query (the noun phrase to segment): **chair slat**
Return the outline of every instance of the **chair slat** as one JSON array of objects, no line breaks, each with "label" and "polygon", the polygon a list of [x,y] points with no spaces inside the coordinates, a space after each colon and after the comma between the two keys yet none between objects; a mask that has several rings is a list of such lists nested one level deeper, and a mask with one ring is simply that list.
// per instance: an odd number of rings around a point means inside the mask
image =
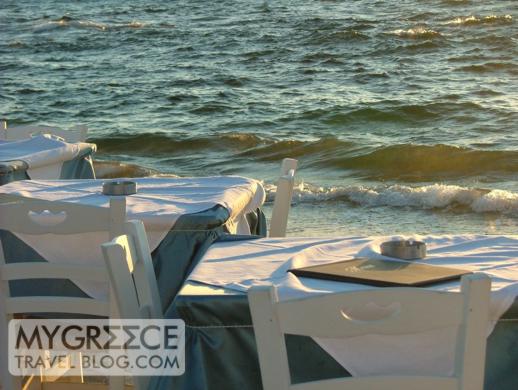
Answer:
[{"label": "chair slat", "polygon": [[24,313],[59,313],[82,314],[108,317],[110,314],[110,306],[108,302],[102,302],[98,300],[86,298],[62,297],[47,297],[40,296],[36,297],[19,297],[7,298],[5,301],[5,310],[7,314]]},{"label": "chair slat", "polygon": [[[343,294],[326,294],[310,299],[295,300],[277,303],[276,306],[282,331],[286,333],[319,337],[329,337],[336,338],[356,336],[372,333],[381,334],[401,334],[425,331],[440,327],[460,325],[462,318],[461,308],[463,300],[462,294],[433,291],[415,288],[389,288],[352,292],[349,297]],[[381,318],[371,319],[365,319],[361,316],[368,317],[369,306],[374,306],[373,310],[386,312]],[[421,316],[422,321],[413,321],[416,311],[422,311]],[[309,317],[306,313],[313,313]]]},{"label": "chair slat", "polygon": [[122,228],[125,218],[125,197],[110,197],[110,208],[65,202],[26,198],[19,196],[0,194],[0,229],[8,230],[16,233],[37,235],[46,234],[56,234],[63,235],[102,231],[109,231],[111,237],[123,233]]},{"label": "chair slat", "polygon": [[99,282],[109,282],[108,274],[101,267],[92,267],[79,265],[57,264],[38,262],[33,262],[29,263],[21,263],[7,264],[0,266],[2,270],[0,274],[3,281],[31,279],[68,279],[88,281]]}]

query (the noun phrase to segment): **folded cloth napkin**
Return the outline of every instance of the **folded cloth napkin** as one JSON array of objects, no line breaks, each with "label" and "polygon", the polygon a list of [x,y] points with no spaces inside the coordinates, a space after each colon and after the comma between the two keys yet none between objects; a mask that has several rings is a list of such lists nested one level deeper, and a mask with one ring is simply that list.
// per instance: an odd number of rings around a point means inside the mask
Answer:
[{"label": "folded cloth napkin", "polygon": [[0,142],[0,162],[22,161],[28,165],[27,173],[31,179],[50,178],[59,179],[61,171],[62,164],[73,159],[79,155],[82,150],[88,148],[95,152],[96,144],[80,143],[69,143],[58,137],[48,134],[41,134],[30,138],[17,141],[6,141]]},{"label": "folded cloth napkin", "polygon": [[[253,286],[273,284],[277,286],[280,300],[304,297],[314,294],[363,290],[377,288],[372,286],[299,277],[287,272],[288,269],[350,259],[354,257],[387,258],[380,254],[380,244],[391,237],[347,237],[328,239],[302,238],[268,239],[234,242],[224,242],[213,245],[188,278],[189,280],[244,292]],[[456,329],[446,328],[422,333],[397,336],[371,335],[339,339],[318,338],[314,340],[354,376],[407,374],[420,375],[452,375]],[[512,304],[518,295],[518,236],[457,235],[453,236],[429,236],[412,238],[427,242],[428,256],[422,263],[441,265],[485,273],[492,278],[492,289],[488,330],[489,335],[496,322]],[[428,287],[435,290],[448,291],[458,291],[460,286],[458,281]],[[374,307],[365,308],[371,311],[366,314],[380,317],[382,308]]]},{"label": "folded cloth napkin", "polygon": [[[259,208],[265,200],[264,189],[258,181],[236,176],[223,177],[187,178],[142,178],[128,179],[136,182],[138,187],[137,194],[126,197],[127,207],[127,219],[141,219],[145,225],[151,250],[155,249],[181,216],[207,210],[219,204],[229,210],[231,225],[235,227],[246,214]],[[63,201],[103,207],[108,207],[110,197],[102,194],[102,180],[65,180],[47,181],[27,180],[12,182],[0,187],[0,194],[6,194],[53,201]],[[109,240],[108,232],[79,233],[66,235],[66,243],[61,242],[65,236],[47,235],[41,236],[22,234],[15,234],[23,241],[35,250],[47,261],[103,265],[100,245]],[[76,283],[89,295],[96,298],[104,297],[107,291],[105,286],[82,283]]]}]

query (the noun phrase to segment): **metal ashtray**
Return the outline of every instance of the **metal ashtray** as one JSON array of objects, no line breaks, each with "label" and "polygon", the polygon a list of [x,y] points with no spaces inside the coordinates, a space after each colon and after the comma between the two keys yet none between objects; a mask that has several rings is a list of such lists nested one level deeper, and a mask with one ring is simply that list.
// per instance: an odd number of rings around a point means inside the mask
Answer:
[{"label": "metal ashtray", "polygon": [[102,192],[104,195],[115,196],[121,196],[132,195],[137,193],[137,183],[132,181],[120,180],[115,180],[111,181],[107,181],[103,183]]},{"label": "metal ashtray", "polygon": [[426,245],[423,241],[405,240],[397,240],[393,241],[388,241],[381,244],[381,254],[385,256],[406,260],[413,260],[422,259],[426,257]]}]

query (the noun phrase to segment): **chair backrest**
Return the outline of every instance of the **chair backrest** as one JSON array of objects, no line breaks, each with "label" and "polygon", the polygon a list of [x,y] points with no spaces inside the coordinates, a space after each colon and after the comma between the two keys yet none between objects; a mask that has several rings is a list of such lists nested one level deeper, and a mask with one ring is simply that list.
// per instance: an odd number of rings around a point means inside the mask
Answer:
[{"label": "chair backrest", "polygon": [[141,318],[146,319],[163,318],[163,314],[159,295],[157,282],[153,266],[148,242],[144,226],[141,221],[128,221],[125,228],[128,233],[117,237],[111,241],[102,245],[103,254],[113,290],[115,303],[118,307],[121,318]]},{"label": "chair backrest", "polygon": [[294,159],[287,158],[282,161],[280,178],[278,180],[270,224],[270,228],[269,237],[284,237],[286,234],[288,219],[293,193],[294,182],[298,161]]},{"label": "chair backrest", "polygon": [[[110,283],[105,268],[86,265],[59,264],[44,262],[32,262],[28,259],[17,259],[16,263],[6,264],[3,249],[3,242],[0,246],[0,345],[7,346],[7,336],[8,322],[15,313],[60,313],[90,315],[108,317],[114,313],[109,300],[61,296],[11,296],[9,282],[22,280],[41,279],[69,279],[81,281]],[[122,233],[124,228],[125,214],[125,197],[111,197],[109,209],[70,203],[47,201],[8,195],[0,195],[0,229],[16,233],[36,235],[53,234],[63,235],[87,232],[110,231],[110,238]],[[0,354],[0,381],[5,389],[17,387],[20,379],[11,377],[7,370],[7,349],[5,348]]]},{"label": "chair backrest", "polygon": [[23,125],[8,127],[6,121],[0,124],[0,140],[14,141],[29,138],[34,135],[45,133],[49,133],[58,136],[71,143],[79,142],[83,142],[86,140],[88,132],[88,127],[85,125],[78,125],[66,130],[54,126],[34,125]]},{"label": "chair backrest", "polygon": [[123,233],[126,214],[126,202],[125,197],[110,197],[110,208],[70,203],[71,202],[52,201],[30,198],[14,195],[0,194],[0,229],[18,233],[35,235],[46,234],[58,234],[62,235],[101,231],[109,231],[111,239]]},{"label": "chair backrest", "polygon": [[[462,277],[460,293],[441,292],[416,288],[385,288],[335,294],[325,294],[316,297],[279,302],[275,287],[253,287],[248,294],[258,351],[264,390],[324,390],[339,389],[348,390],[417,389],[430,390],[434,389],[449,390],[481,390],[483,386],[490,288],[490,279],[481,273]],[[454,377],[412,376],[382,376],[343,378],[310,382],[295,385],[291,384],[284,334],[290,334],[328,338],[341,338],[371,334],[399,335],[422,332],[448,326],[459,326],[457,337]],[[393,306],[394,311],[382,319],[372,320],[358,318],[351,313],[373,304],[383,307]]]},{"label": "chair backrest", "polygon": [[[121,318],[136,319],[158,319],[163,318],[163,314],[156,279],[150,254],[149,246],[144,227],[141,221],[129,221],[126,225],[127,234],[114,238],[111,242],[101,245],[113,293],[113,302],[117,307],[118,312]],[[133,382],[137,390],[148,390],[149,377],[138,376],[133,378]]]}]

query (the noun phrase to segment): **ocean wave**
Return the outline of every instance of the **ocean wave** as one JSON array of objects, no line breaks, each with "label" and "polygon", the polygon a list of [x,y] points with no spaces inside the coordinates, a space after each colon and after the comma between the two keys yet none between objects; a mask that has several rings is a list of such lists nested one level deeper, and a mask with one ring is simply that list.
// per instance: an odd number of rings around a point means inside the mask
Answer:
[{"label": "ocean wave", "polygon": [[[293,203],[347,202],[362,207],[384,207],[407,208],[422,210],[464,211],[478,213],[487,213],[518,214],[518,193],[495,189],[484,189],[465,187],[455,185],[437,184],[413,187],[403,185],[375,186],[321,187],[302,182],[296,186],[293,197]],[[275,185],[266,184],[267,202],[272,202],[275,196]]]},{"label": "ocean wave", "polygon": [[43,24],[38,25],[32,30],[35,32],[45,32],[61,28],[72,28],[85,29],[90,28],[102,31],[108,30],[108,25],[105,24],[87,20],[76,20],[70,17],[65,16],[57,20],[47,22]]},{"label": "ocean wave", "polygon": [[134,164],[130,164],[117,161],[94,160],[94,168],[96,173],[96,177],[100,179],[115,178],[129,177],[130,178],[140,177],[155,176],[159,174],[156,170],[138,165]]},{"label": "ocean wave", "polygon": [[8,43],[7,46],[11,48],[22,48],[29,47],[27,44],[23,42],[18,40],[15,40]]},{"label": "ocean wave", "polygon": [[482,113],[486,111],[484,107],[477,103],[472,101],[466,102],[449,102],[439,101],[416,104],[407,104],[400,102],[388,101],[387,103],[380,102],[372,106],[365,106],[351,109],[345,106],[333,106],[322,109],[309,110],[291,114],[280,118],[280,122],[288,122],[304,120],[319,120],[328,125],[342,125],[347,124],[356,125],[362,123],[376,122],[385,123],[416,123],[424,121],[436,120],[438,118],[448,116],[454,116],[460,113],[469,112],[478,112]]},{"label": "ocean wave", "polygon": [[459,17],[446,21],[445,24],[454,25],[464,25],[469,26],[469,25],[492,24],[505,24],[512,23],[513,19],[511,15],[508,14],[504,15],[490,15],[482,17],[479,17],[472,15],[464,17]]},{"label": "ocean wave", "polygon": [[306,167],[317,169],[327,168],[340,171],[348,171],[350,175],[376,180],[427,181],[478,176],[482,175],[493,176],[512,176],[518,172],[518,151],[488,150],[465,148],[447,145],[423,145],[405,144],[385,146],[374,149],[361,147],[356,144],[331,137],[313,141],[291,141],[287,140],[259,145],[242,152],[237,157],[251,157],[259,161],[278,161],[285,157],[299,158]]},{"label": "ocean wave", "polygon": [[251,148],[259,145],[266,140],[254,134],[242,133],[223,133],[216,136],[210,136],[194,138],[181,134],[155,133],[131,134],[115,133],[110,135],[92,139],[88,141],[98,144],[100,153],[135,153],[144,155],[149,154],[153,155],[167,153],[202,150],[220,150],[223,148]]},{"label": "ocean wave", "polygon": [[59,19],[45,22],[34,27],[32,31],[38,33],[51,31],[57,29],[65,28],[88,29],[92,29],[102,31],[106,31],[112,29],[122,29],[120,28],[138,29],[147,25],[145,23],[134,20],[126,23],[110,24],[93,21],[76,19],[65,15]]},{"label": "ocean wave", "polygon": [[128,154],[151,156],[191,152],[204,153],[219,153],[219,160],[232,162],[237,158],[256,161],[277,162],[286,157],[298,158],[307,168],[320,169],[324,168],[345,172],[353,176],[377,180],[428,181],[479,176],[496,177],[514,176],[518,171],[518,151],[477,149],[440,144],[431,145],[411,144],[401,144],[382,146],[376,148],[363,146],[349,141],[330,136],[307,140],[277,139],[246,133],[231,132],[197,137],[193,137],[183,133],[155,133],[131,134],[117,133],[90,140],[99,145],[99,153]]},{"label": "ocean wave", "polygon": [[463,66],[458,70],[469,72],[477,73],[500,72],[508,72],[512,74],[518,74],[518,65],[513,63],[495,62],[489,62],[482,64],[474,64]]},{"label": "ocean wave", "polygon": [[382,147],[368,153],[352,156],[348,155],[324,160],[318,164],[322,166],[356,171],[371,179],[395,179],[413,181],[427,181],[439,178],[471,177],[484,174],[488,175],[511,174],[518,172],[518,151],[490,150],[481,150],[440,144],[432,145],[401,144]]},{"label": "ocean wave", "polygon": [[142,22],[135,21],[131,21],[133,22],[125,23],[118,26],[132,28],[141,28],[145,26],[146,24]]},{"label": "ocean wave", "polygon": [[340,151],[349,150],[355,145],[353,143],[341,140],[334,137],[327,137],[313,141],[288,140],[268,141],[266,140],[261,144],[240,153],[237,156],[244,157],[253,157],[258,160],[263,161],[278,161],[285,157],[300,158],[308,157],[314,159],[319,156],[322,160]]},{"label": "ocean wave", "polygon": [[343,30],[334,31],[329,33],[319,31],[311,36],[309,42],[316,45],[319,45],[327,43],[337,43],[358,40],[362,40],[369,39],[368,35],[356,29],[347,29]]},{"label": "ocean wave", "polygon": [[430,29],[422,27],[415,27],[417,28],[403,29],[399,29],[389,32],[392,34],[403,38],[422,39],[429,39],[436,38],[442,36],[440,32]]}]

